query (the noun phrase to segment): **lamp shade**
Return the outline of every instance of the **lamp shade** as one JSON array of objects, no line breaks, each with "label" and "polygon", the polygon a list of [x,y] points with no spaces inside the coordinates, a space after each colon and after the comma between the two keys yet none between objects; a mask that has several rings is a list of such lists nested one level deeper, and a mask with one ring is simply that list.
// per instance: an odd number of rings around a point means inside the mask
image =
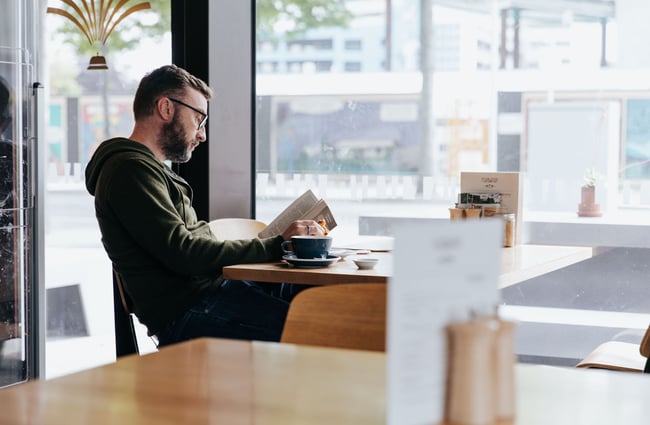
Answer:
[{"label": "lamp shade", "polygon": [[103,56],[96,55],[91,57],[90,60],[89,64],[87,68],[89,70],[104,70],[108,69],[108,68],[105,57]]}]

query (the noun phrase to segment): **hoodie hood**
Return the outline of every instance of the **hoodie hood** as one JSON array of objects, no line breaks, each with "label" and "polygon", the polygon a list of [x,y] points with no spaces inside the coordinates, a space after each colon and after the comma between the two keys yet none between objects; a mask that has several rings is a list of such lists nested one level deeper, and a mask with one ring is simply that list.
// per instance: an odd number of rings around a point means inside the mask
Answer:
[{"label": "hoodie hood", "polygon": [[151,150],[144,145],[126,138],[114,138],[102,142],[94,153],[86,167],[85,173],[86,187],[89,193],[94,196],[97,182],[104,166],[107,162],[116,158],[117,154],[128,153],[150,156],[152,161],[159,163]]}]

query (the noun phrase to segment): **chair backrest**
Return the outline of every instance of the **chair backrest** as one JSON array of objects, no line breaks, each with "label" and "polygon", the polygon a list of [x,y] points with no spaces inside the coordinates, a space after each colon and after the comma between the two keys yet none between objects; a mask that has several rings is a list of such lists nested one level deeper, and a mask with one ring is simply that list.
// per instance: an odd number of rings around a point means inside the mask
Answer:
[{"label": "chair backrest", "polygon": [[113,291],[114,313],[115,338],[116,350],[116,357],[139,353],[139,348],[131,311],[131,304],[128,299],[120,275],[113,269]]},{"label": "chair backrest", "polygon": [[126,292],[121,276],[113,269],[114,283],[114,301],[115,323],[116,357],[132,354],[144,354],[157,350],[157,344],[151,338],[145,337],[146,329],[139,321],[133,312],[132,303]]},{"label": "chair backrest", "polygon": [[641,355],[646,358],[646,361],[643,372],[646,373],[650,373],[650,325],[649,325],[640,343],[639,350]]},{"label": "chair backrest", "polygon": [[648,326],[640,344],[639,348],[640,354],[644,357],[649,358],[650,356],[650,326]]},{"label": "chair backrest", "polygon": [[309,288],[299,293],[291,302],[281,339],[282,342],[310,345],[378,351],[385,351],[386,327],[386,284],[336,284]]},{"label": "chair backrest", "polygon": [[265,223],[254,219],[238,218],[223,218],[210,221],[209,225],[212,232],[218,239],[223,240],[246,239],[256,238],[259,232],[266,227]]}]

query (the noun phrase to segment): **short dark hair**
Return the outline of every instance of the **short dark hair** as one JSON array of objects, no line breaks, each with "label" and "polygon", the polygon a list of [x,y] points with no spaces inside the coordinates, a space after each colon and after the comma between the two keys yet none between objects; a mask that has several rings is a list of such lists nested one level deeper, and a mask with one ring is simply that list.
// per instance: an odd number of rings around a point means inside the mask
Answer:
[{"label": "short dark hair", "polygon": [[160,67],[146,74],[140,82],[133,101],[133,108],[134,118],[137,119],[153,114],[156,100],[162,97],[180,97],[188,87],[197,90],[209,101],[212,96],[212,91],[204,81],[188,72],[184,69],[172,64]]}]

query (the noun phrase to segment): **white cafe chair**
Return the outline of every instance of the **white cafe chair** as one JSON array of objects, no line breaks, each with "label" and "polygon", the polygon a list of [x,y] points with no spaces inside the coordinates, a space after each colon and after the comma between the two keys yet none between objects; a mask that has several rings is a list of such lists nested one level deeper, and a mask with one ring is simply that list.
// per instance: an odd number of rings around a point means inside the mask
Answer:
[{"label": "white cafe chair", "polygon": [[219,240],[250,239],[257,238],[259,232],[263,230],[267,225],[263,222],[255,219],[237,218],[221,218],[210,221],[209,225],[212,232]]}]

